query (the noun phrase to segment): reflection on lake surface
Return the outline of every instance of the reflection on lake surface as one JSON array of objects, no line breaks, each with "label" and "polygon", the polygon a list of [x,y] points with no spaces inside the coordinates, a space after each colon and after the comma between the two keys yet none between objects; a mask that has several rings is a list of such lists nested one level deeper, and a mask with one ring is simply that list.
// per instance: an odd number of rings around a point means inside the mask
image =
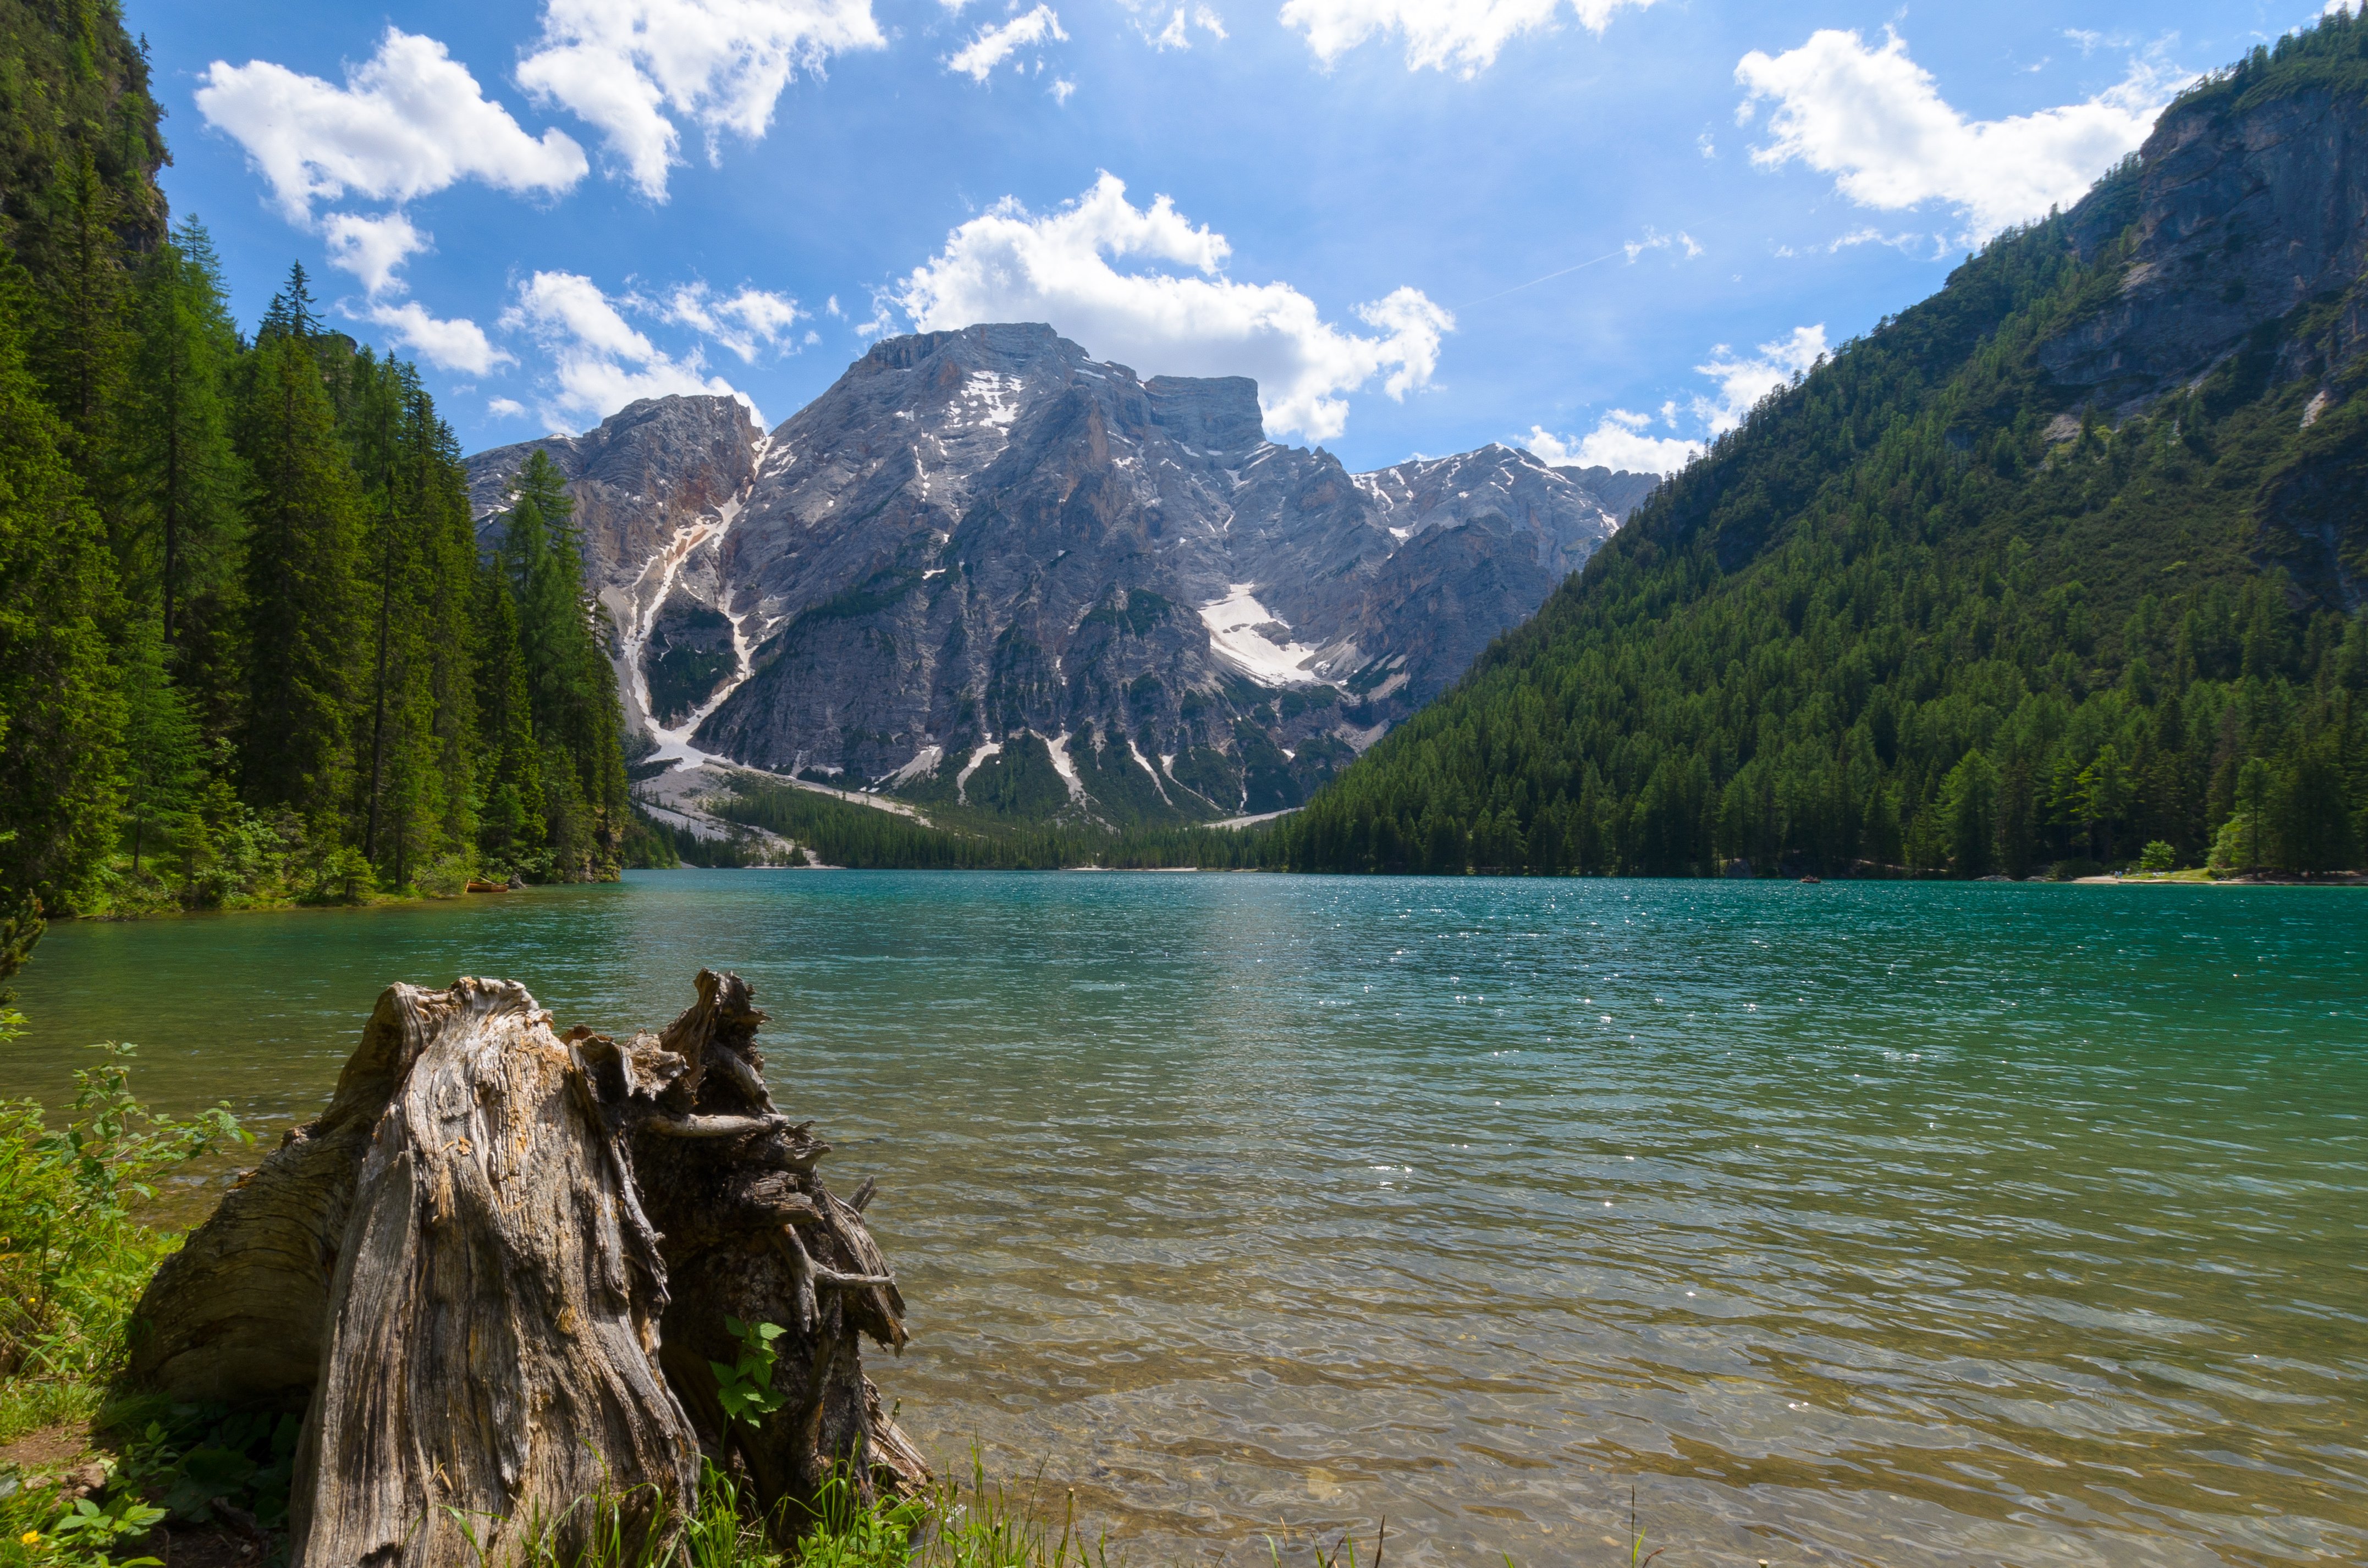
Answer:
[{"label": "reflection on lake surface", "polygon": [[382,983],[495,973],[524,980],[560,1020],[622,1031],[670,1018],[700,964],[738,969],[757,987],[778,1099],[829,1133],[839,1187],[879,1175],[871,1221],[903,1277],[916,1343],[874,1374],[934,1454],[1071,1484],[1136,1562],[1267,1562],[1266,1541],[1390,1520],[1390,1563],[1623,1563],[1628,1496],[1671,1563],[2161,1564],[2362,1562],[2368,1548],[2368,896],[2335,890],[683,872],[428,907],[53,928],[18,985],[35,1033],[3,1060],[5,1090],[57,1096],[83,1041],[118,1035],[142,1043],[143,1092],[178,1110],[223,1096],[267,1132],[319,1105]]}]

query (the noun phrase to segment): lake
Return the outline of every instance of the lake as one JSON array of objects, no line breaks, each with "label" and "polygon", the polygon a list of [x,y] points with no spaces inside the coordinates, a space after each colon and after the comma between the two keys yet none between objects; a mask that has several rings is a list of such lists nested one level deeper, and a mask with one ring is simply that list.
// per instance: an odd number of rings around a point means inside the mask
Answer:
[{"label": "lake", "polygon": [[881,1178],[870,1218],[903,1280],[915,1343],[871,1370],[935,1457],[1071,1488],[1135,1563],[1284,1561],[1386,1517],[1395,1565],[1624,1563],[1628,1508],[1674,1564],[2356,1564],[2368,1551],[2368,892],[2317,889],[686,871],[411,908],[248,915],[53,928],[17,985],[34,1032],[0,1059],[0,1090],[57,1098],[90,1040],[136,1040],[142,1093],[176,1111],[225,1098],[267,1138],[319,1107],[382,984],[500,974],[525,982],[564,1027],[653,1028],[687,1006],[699,966],[737,969],[773,1016],[762,1040],[780,1104],[827,1133],[834,1185]]}]

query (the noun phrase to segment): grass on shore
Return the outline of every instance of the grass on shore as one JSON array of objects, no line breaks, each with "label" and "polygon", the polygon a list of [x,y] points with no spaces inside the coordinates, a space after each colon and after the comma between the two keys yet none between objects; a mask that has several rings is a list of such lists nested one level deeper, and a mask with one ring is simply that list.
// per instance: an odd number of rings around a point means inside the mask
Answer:
[{"label": "grass on shore", "polygon": [[[129,1324],[142,1289],[180,1239],[143,1225],[138,1215],[166,1172],[249,1138],[222,1108],[185,1123],[150,1113],[131,1094],[132,1047],[109,1043],[84,1072],[63,1125],[54,1126],[32,1100],[0,1103],[0,1444],[39,1449],[0,1465],[0,1568],[150,1568],[146,1540],[160,1523],[184,1537],[190,1528],[260,1530],[280,1562],[296,1419],[112,1398],[127,1360]],[[694,1507],[658,1547],[629,1556],[598,1499],[588,1499],[596,1544],[569,1568],[1106,1568],[1108,1543],[1079,1537],[1072,1506],[1057,1518],[1038,1506],[1041,1487],[1015,1493],[990,1480],[975,1456],[967,1485],[946,1480],[924,1498],[862,1502],[849,1485],[837,1485],[793,1551],[774,1547],[727,1477],[710,1470]],[[0,1050],[21,1032],[22,1017],[0,1006]],[[556,1552],[532,1550],[517,1568],[559,1568]]]},{"label": "grass on shore", "polygon": [[[147,1112],[130,1090],[132,1047],[110,1044],[80,1074],[69,1119],[54,1129],[33,1101],[0,1103],[0,1447],[40,1435],[39,1462],[0,1466],[0,1568],[133,1568],[157,1562],[140,1553],[154,1526],[276,1529],[284,1525],[296,1419],[109,1399],[126,1362],[129,1322],[150,1275],[180,1239],[143,1225],[136,1213],[165,1173],[248,1137],[222,1108],[185,1123]],[[794,1551],[773,1547],[727,1477],[710,1470],[694,1508],[655,1550],[627,1556],[614,1525],[620,1512],[592,1498],[594,1549],[575,1556],[582,1568],[1104,1568],[1108,1545],[1078,1537],[1072,1511],[1056,1520],[1037,1506],[1036,1491],[1017,1494],[990,1481],[975,1459],[967,1487],[948,1480],[924,1498],[864,1502],[845,1483],[834,1487]],[[22,1017],[0,1007],[0,1049],[18,1035]],[[533,1550],[517,1568],[557,1568],[557,1554]]]}]

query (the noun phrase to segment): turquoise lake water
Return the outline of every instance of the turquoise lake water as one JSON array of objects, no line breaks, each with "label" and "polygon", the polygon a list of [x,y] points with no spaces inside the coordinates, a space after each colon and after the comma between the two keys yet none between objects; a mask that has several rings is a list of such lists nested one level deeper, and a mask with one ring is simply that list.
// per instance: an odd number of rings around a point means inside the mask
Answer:
[{"label": "turquoise lake water", "polygon": [[1269,1547],[1390,1522],[1390,1564],[1622,1563],[1630,1491],[1662,1564],[2246,1564],[2368,1562],[2368,893],[2346,890],[684,871],[423,907],[56,927],[17,985],[34,1033],[0,1058],[0,1091],[58,1097],[89,1040],[136,1040],[144,1093],[173,1109],[226,1098],[266,1136],[317,1108],[382,984],[496,973],[524,981],[564,1026],[630,1031],[673,1017],[701,964],[739,970],[773,1016],[764,1038],[778,1101],[830,1137],[834,1183],[882,1180],[871,1215],[911,1303],[915,1344],[872,1371],[935,1455],[1071,1487],[1135,1562],[1267,1562]]}]

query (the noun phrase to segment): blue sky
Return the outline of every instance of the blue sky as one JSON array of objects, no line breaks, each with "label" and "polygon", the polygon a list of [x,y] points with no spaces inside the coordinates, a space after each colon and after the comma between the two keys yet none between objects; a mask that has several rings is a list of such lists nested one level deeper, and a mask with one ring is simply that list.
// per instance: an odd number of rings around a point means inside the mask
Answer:
[{"label": "blue sky", "polygon": [[1503,439],[1561,460],[1666,467],[1793,367],[1935,290],[1973,244],[2089,181],[2136,142],[2154,108],[2189,78],[2310,18],[2317,0],[2022,0],[1895,6],[1822,0],[408,0],[385,9],[277,0],[125,0],[128,25],[147,38],[176,161],[165,180],[176,214],[201,216],[224,257],[238,313],[251,324],[293,259],[303,261],[333,321],[417,361],[468,449],[590,424],[637,394],[734,389],[776,424],[828,385],[878,334],[988,319],[1041,319],[1141,372],[1258,375],[1274,438],[1326,445],[1358,470]]}]

